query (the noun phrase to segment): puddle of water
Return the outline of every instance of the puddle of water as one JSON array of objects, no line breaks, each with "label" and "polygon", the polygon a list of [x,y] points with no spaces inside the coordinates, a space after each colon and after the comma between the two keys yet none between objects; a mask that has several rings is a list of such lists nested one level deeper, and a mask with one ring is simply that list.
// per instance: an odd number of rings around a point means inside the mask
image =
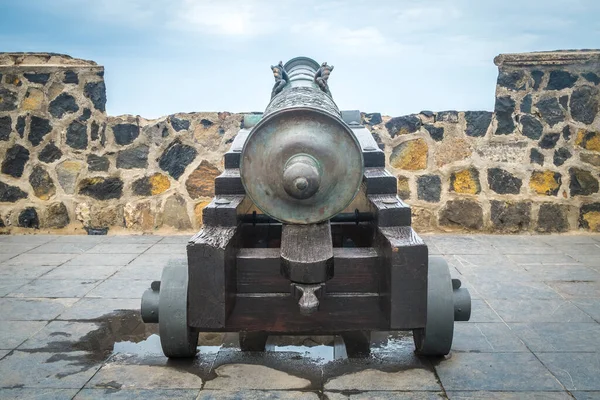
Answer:
[{"label": "puddle of water", "polygon": [[291,353],[298,353],[301,357],[309,359],[317,365],[323,365],[335,360],[334,347],[325,345],[309,346],[284,345],[282,346],[274,346],[266,350],[271,351],[276,353],[280,352]]},{"label": "puddle of water", "polygon": [[[160,340],[160,336],[156,334],[152,334],[147,339],[136,342],[130,341],[114,342],[113,355],[118,353],[139,356],[141,357],[146,356],[164,356],[161,346]],[[222,346],[198,346],[198,351],[202,354],[217,354],[222,348]]]}]

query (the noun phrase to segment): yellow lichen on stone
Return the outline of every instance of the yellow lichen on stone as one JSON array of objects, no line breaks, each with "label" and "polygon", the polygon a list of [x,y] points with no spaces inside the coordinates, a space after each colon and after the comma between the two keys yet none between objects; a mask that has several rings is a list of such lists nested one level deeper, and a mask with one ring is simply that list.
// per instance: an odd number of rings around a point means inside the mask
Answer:
[{"label": "yellow lichen on stone", "polygon": [[427,168],[428,150],[427,143],[422,139],[416,139],[401,143],[393,149],[392,153],[390,156],[390,165],[395,168],[406,170],[419,170]]},{"label": "yellow lichen on stone", "polygon": [[40,110],[42,103],[44,99],[44,95],[42,91],[34,88],[30,88],[27,93],[22,103],[21,108],[24,110],[29,110],[31,111]]},{"label": "yellow lichen on stone", "polygon": [[160,194],[166,191],[170,188],[170,182],[167,176],[157,173],[148,178],[151,185],[151,194],[156,195]]},{"label": "yellow lichen on stone", "polygon": [[592,211],[585,213],[582,218],[586,221],[590,230],[593,231],[600,232],[600,211]]},{"label": "yellow lichen on stone", "polygon": [[470,169],[466,169],[453,173],[451,181],[452,183],[452,190],[457,193],[466,194],[476,194],[480,192],[480,185],[474,173]]},{"label": "yellow lichen on stone", "polygon": [[194,210],[195,218],[198,225],[200,227],[203,223],[203,210],[211,201],[209,200],[207,201],[203,201],[195,205]]},{"label": "yellow lichen on stone", "polygon": [[595,151],[600,151],[600,132],[593,132],[587,131],[583,129],[580,129],[577,134],[576,140],[575,144],[580,147],[588,150]]},{"label": "yellow lichen on stone", "polygon": [[556,195],[561,184],[560,177],[557,180],[557,175],[555,172],[548,170],[544,171],[534,171],[531,176],[529,185],[531,189],[538,194],[543,195]]}]

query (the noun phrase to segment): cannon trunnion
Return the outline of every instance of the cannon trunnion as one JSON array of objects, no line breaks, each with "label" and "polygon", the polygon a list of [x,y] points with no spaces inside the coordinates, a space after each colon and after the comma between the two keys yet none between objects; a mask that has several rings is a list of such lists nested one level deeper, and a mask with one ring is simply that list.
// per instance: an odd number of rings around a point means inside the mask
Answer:
[{"label": "cannon trunnion", "polygon": [[161,282],[153,282],[142,298],[142,318],[147,323],[158,323],[163,351],[168,357],[191,357],[195,355],[199,332],[239,332],[242,350],[263,350],[268,334],[339,334],[346,342],[349,355],[367,351],[371,331],[413,330],[416,352],[428,355],[447,355],[452,345],[454,321],[469,320],[471,304],[469,293],[457,279],[451,279],[446,261],[428,256],[427,246],[412,228],[410,208],[397,197],[396,178],[385,170],[385,157],[368,130],[361,125],[359,111],[340,112],[332,99],[327,80],[333,68],[325,63],[320,66],[311,59],[299,57],[272,67],[276,81],[269,106],[256,126],[249,116],[225,156],[225,170],[215,181],[215,198],[203,211],[204,228],[187,244],[187,264],[171,264],[165,267]]}]

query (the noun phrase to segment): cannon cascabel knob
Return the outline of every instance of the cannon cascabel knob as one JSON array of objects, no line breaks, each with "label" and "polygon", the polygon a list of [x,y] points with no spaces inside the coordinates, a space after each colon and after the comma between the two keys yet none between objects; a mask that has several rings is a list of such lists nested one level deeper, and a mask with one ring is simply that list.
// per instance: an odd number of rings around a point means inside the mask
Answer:
[{"label": "cannon cascabel knob", "polygon": [[285,165],[282,179],[284,188],[287,194],[296,199],[302,200],[312,197],[318,191],[321,181],[321,177],[320,166],[317,160],[311,156],[306,154],[297,154],[289,159]]}]

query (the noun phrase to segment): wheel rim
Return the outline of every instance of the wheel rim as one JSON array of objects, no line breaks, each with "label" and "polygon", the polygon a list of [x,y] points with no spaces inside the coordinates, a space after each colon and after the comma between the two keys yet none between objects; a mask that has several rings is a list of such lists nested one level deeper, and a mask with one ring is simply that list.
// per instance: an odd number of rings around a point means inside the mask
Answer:
[{"label": "wheel rim", "polygon": [[187,322],[187,303],[188,273],[186,265],[178,264],[169,264],[163,269],[160,287],[159,312],[159,329],[161,344],[164,354],[169,357],[191,357],[195,355],[197,346],[198,333],[189,328]]},{"label": "wheel rim", "polygon": [[437,257],[429,257],[428,274],[427,317],[425,329],[414,329],[413,336],[417,353],[428,355],[447,355],[450,351],[453,337],[454,321],[453,291],[451,278],[447,264],[444,259]]}]

